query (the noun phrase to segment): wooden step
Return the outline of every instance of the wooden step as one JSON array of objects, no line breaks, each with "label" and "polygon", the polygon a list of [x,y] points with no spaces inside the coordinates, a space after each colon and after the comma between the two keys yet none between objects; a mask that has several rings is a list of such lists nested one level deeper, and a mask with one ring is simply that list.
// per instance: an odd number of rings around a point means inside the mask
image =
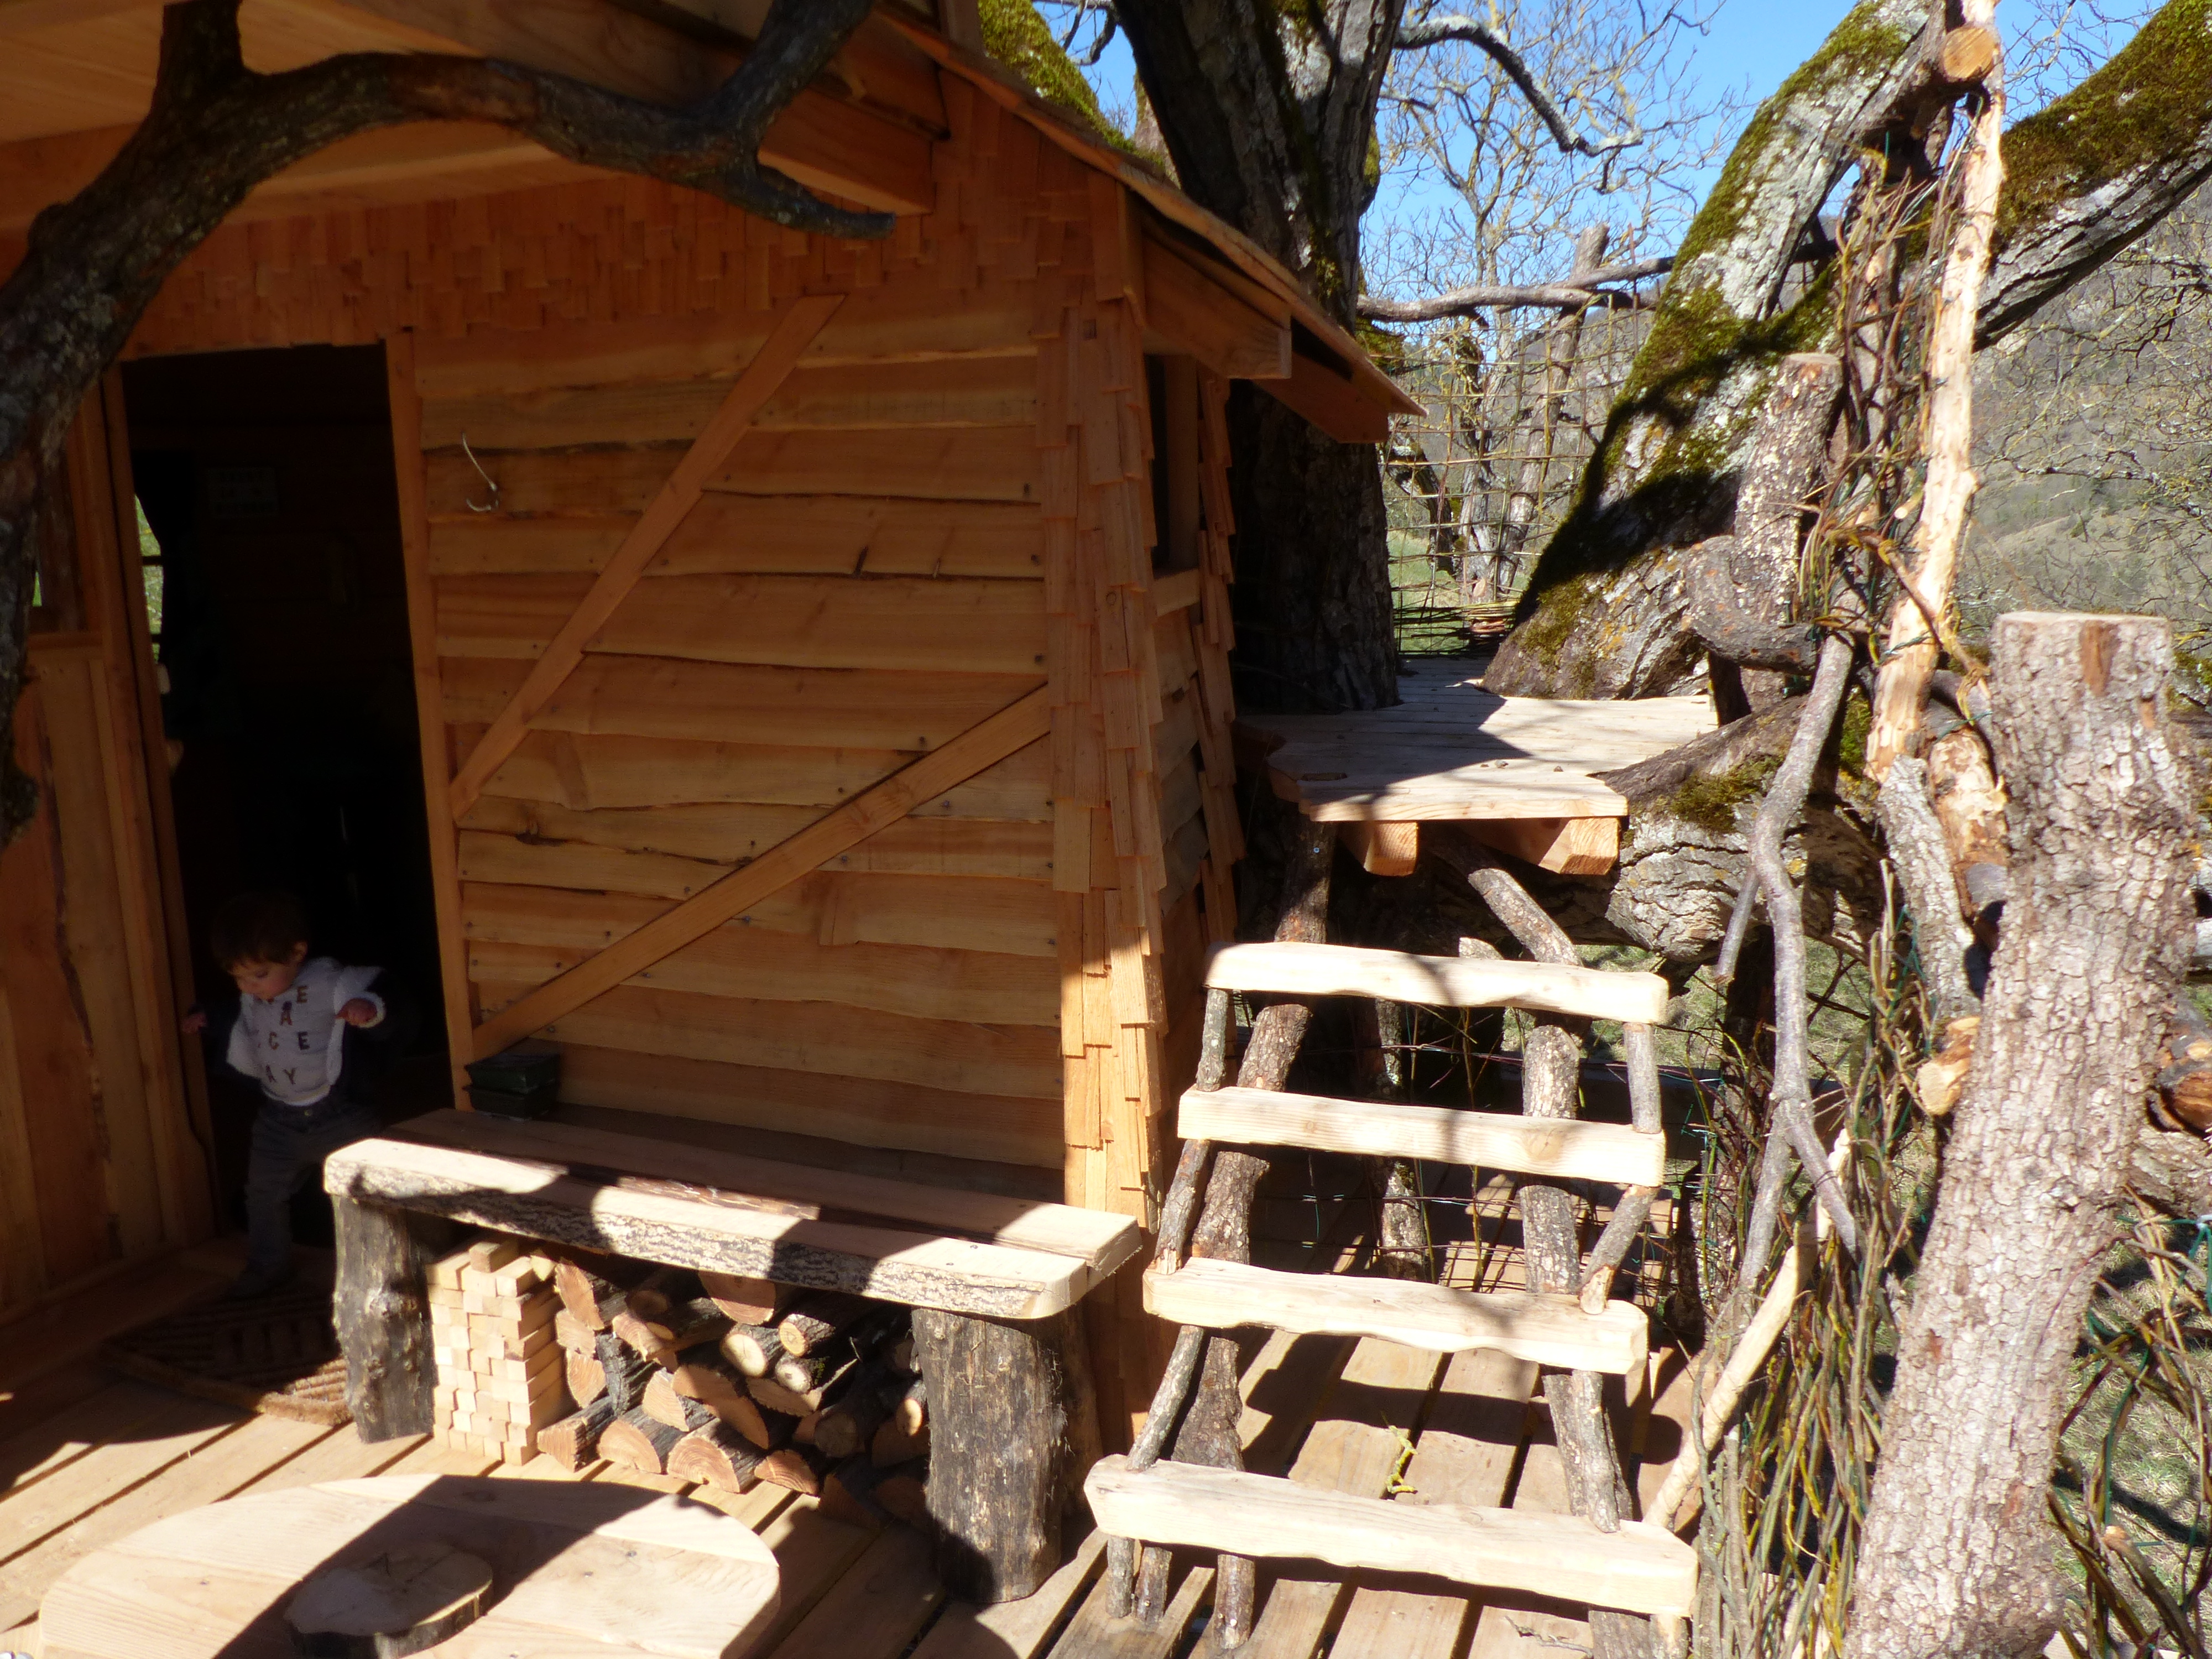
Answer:
[{"label": "wooden step", "polygon": [[1145,1277],[1146,1310],[1171,1324],[1224,1329],[1260,1325],[1290,1333],[1371,1336],[1432,1352],[1485,1348],[1559,1368],[1625,1374],[1644,1362],[1648,1351],[1648,1319],[1633,1304],[1615,1300],[1598,1315],[1585,1314],[1573,1297],[1522,1291],[1474,1292],[1415,1281],[1285,1272],[1194,1257],[1172,1273],[1149,1269]]},{"label": "wooden step", "polygon": [[1318,944],[1268,943],[1218,945],[1209,957],[1206,981],[1210,988],[1297,995],[1360,995],[1430,1006],[1504,1006],[1650,1024],[1662,1022],[1669,996],[1666,981],[1656,974],[1612,971],[1541,963],[1433,957],[1385,950]]},{"label": "wooden step", "polygon": [[1465,1584],[1508,1589],[1644,1614],[1681,1617],[1690,1611],[1696,1588],[1697,1557],[1692,1548],[1654,1523],[1626,1522],[1611,1534],[1576,1516],[1444,1504],[1412,1504],[1352,1496],[1261,1475],[1164,1462],[1138,1474],[1118,1455],[1100,1460],[1085,1481],[1086,1496],[1101,1531],[1153,1543],[1279,1559],[1316,1559],[1346,1569],[1424,1572]]},{"label": "wooden step", "polygon": [[1231,1087],[1209,1091],[1188,1091],[1182,1098],[1177,1127],[1183,1137],[1237,1144],[1289,1146],[1365,1156],[1402,1158],[1551,1176],[1629,1185],[1657,1185],[1663,1177],[1666,1137],[1620,1125],[1328,1097]]}]

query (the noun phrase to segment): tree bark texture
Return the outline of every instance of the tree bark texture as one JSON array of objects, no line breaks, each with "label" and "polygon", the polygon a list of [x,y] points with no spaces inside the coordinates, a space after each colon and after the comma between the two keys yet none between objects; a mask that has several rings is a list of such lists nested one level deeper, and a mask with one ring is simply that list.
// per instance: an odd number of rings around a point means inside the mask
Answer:
[{"label": "tree bark texture", "polygon": [[[931,1455],[927,1505],[939,1532],[935,1562],[950,1594],[983,1605],[1031,1595],[1060,1563],[1062,1513],[1086,1468],[1079,1467],[1085,1437],[1079,1418],[1087,1408],[1087,1381],[1076,1370],[1083,1338],[1067,1313],[1035,1322],[979,1319],[916,1308],[914,1316],[917,1364],[930,1382]],[[1096,1454],[1096,1427],[1087,1437]]]},{"label": "tree bark texture", "polygon": [[428,1262],[450,1240],[453,1229],[438,1219],[333,1195],[337,1273],[332,1306],[340,1346],[347,1362],[346,1401],[362,1439],[372,1442],[431,1431],[435,1376],[426,1274]]},{"label": "tree bark texture", "polygon": [[[1350,327],[1359,282],[1359,221],[1374,188],[1367,176],[1377,101],[1405,0],[1324,0],[1293,8],[1253,6],[1238,0],[1122,0],[1116,11],[1184,191],[1250,237],[1304,280],[1323,306]],[[1229,404],[1236,562],[1237,688],[1240,708],[1304,711],[1379,708],[1397,701],[1382,489],[1374,447],[1336,443],[1262,391],[1240,382]]]},{"label": "tree bark texture", "polygon": [[[1783,360],[1757,422],[1737,495],[1733,536],[1727,544],[1728,616],[1784,635],[1796,605],[1802,532],[1825,466],[1843,375],[1841,359],[1831,352],[1796,354]],[[1809,672],[1811,650],[1801,635],[1791,642],[1807,650],[1804,667],[1749,662],[1742,648],[1732,652],[1704,627],[1705,617],[1692,616],[1693,628],[1707,647],[1717,714],[1723,724],[1783,698],[1786,672]]]},{"label": "tree bark texture", "polygon": [[[1942,44],[1924,5],[1866,0],[1756,115],[1689,232],[1629,382],[1610,414],[1574,509],[1540,556],[1514,631],[1502,647],[1486,683],[1507,695],[1636,696],[1656,695],[1683,678],[1696,649],[1686,641],[1682,550],[1728,525],[1751,425],[1780,360],[1792,351],[1832,350],[1833,300],[1824,278],[1788,311],[1774,311],[1784,265],[1809,215],[1867,137],[1889,153],[1911,138],[1912,105],[1956,94],[1928,73]],[[2070,94],[2003,133],[2006,174],[1994,239],[1996,258],[1978,307],[1977,340],[1992,343],[2160,222],[2212,173],[2212,39],[2202,0],[2171,0],[2124,49]]]},{"label": "tree bark texture", "polygon": [[2057,1628],[2046,1503],[2062,1389],[2135,1146],[2169,1004],[2184,969],[2197,779],[2168,744],[2164,702],[2172,661],[2169,625],[2161,619],[2016,613],[1999,619],[1994,635],[1996,758],[2010,791],[2012,893],[1927,1244],[1905,1320],[1853,1596],[1847,1653],[1852,1656],[2034,1655]]},{"label": "tree bark texture", "polygon": [[116,356],[170,274],[264,179],[342,139],[372,130],[424,120],[482,120],[521,133],[567,159],[701,189],[782,224],[848,237],[887,235],[890,216],[835,208],[757,159],[757,144],[770,121],[823,67],[870,9],[869,0],[776,0],[743,65],[712,94],[687,110],[669,110],[551,73],[494,60],[438,54],[348,53],[270,76],[247,70],[240,52],[237,0],[189,0],[164,11],[158,75],[147,118],[92,184],[33,221],[24,257],[0,289],[0,844],[36,810],[29,782],[14,766],[8,726],[21,686],[40,495],[58,489],[63,439],[83,398]]}]

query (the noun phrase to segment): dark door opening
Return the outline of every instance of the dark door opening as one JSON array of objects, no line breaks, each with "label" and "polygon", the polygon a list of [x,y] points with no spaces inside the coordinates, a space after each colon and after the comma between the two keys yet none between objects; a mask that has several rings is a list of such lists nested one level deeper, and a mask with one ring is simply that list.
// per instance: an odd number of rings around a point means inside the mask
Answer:
[{"label": "dark door opening", "polygon": [[[415,1049],[379,1081],[379,1104],[387,1121],[449,1103],[436,937],[383,349],[301,347],[144,360],[123,369],[152,632],[160,670],[184,902],[192,938],[196,992],[211,1008],[234,992],[205,948],[209,922],[226,896],[246,889],[286,888],[307,905],[317,953],[389,969],[410,994],[420,1018]],[[259,1101],[252,1086],[210,1066],[219,1183],[234,1218],[241,1200],[247,1133]],[[327,1240],[327,1205],[307,1193],[296,1218],[303,1243]]]}]

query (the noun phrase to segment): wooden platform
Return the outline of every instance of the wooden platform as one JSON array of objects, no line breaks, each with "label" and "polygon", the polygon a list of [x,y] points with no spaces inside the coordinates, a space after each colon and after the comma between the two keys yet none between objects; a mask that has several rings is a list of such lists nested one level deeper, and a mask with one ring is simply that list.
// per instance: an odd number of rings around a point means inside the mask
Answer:
[{"label": "wooden platform", "polygon": [[1256,715],[1239,720],[1240,733],[1263,751],[1274,792],[1319,822],[1462,821],[1620,817],[1627,811],[1623,797],[1590,775],[1644,760],[1715,728],[1711,699],[1699,696],[1620,701],[1511,698],[1497,696],[1440,666],[1403,675],[1396,708],[1332,715]]},{"label": "wooden platform", "polygon": [[[767,1486],[735,1498],[599,1465],[573,1477],[544,1460],[501,1469],[417,1439],[364,1445],[351,1431],[256,1417],[102,1372],[90,1355],[112,1329],[78,1315],[0,1328],[0,1650],[38,1651],[34,1613],[44,1589],[83,1554],[164,1516],[232,1496],[385,1473],[496,1474],[497,1478],[623,1480],[713,1500],[755,1527],[782,1566],[783,1611],[763,1654],[778,1659],[1211,1659],[1216,1650],[1204,1634],[1188,1650],[1182,1638],[1209,1613],[1211,1565],[1177,1560],[1173,1614],[1153,1630],[1107,1618],[1097,1590],[1103,1541],[1094,1533],[1037,1595],[987,1610],[945,1601],[919,1534],[898,1526],[874,1534],[823,1516],[815,1501]],[[1569,1507],[1532,1364],[1494,1353],[1432,1354],[1370,1339],[1275,1335],[1252,1351],[1243,1385],[1248,1466],[1329,1491],[1557,1513]],[[1468,1593],[1426,1580],[1310,1567],[1263,1579],[1259,1627],[1245,1655],[1272,1659],[1551,1659],[1589,1641],[1581,1608],[1528,1595]],[[1657,1350],[1614,1396],[1620,1441],[1647,1497],[1676,1451],[1689,1401],[1680,1355]],[[1451,1247],[1445,1282],[1485,1291],[1524,1288],[1507,1177],[1492,1176],[1475,1192],[1471,1236]],[[154,1316],[216,1291],[235,1267],[236,1254],[217,1247],[181,1258],[115,1304],[118,1323]],[[1297,1246],[1262,1241],[1261,1260],[1276,1268],[1304,1265]],[[1648,1269],[1632,1288],[1647,1306],[1659,1286]],[[1667,1234],[1664,1197],[1654,1233]]]},{"label": "wooden platform", "polygon": [[1574,875],[1601,875],[1615,863],[1626,800],[1595,775],[1661,754],[1715,728],[1710,698],[1701,696],[1622,701],[1507,698],[1486,691],[1452,663],[1402,671],[1398,708],[1332,715],[1253,715],[1237,723],[1240,763],[1267,773],[1273,792],[1316,821],[1336,823],[1357,857],[1373,874],[1410,875],[1418,866],[1422,823],[1455,823],[1475,839],[1547,871]]}]

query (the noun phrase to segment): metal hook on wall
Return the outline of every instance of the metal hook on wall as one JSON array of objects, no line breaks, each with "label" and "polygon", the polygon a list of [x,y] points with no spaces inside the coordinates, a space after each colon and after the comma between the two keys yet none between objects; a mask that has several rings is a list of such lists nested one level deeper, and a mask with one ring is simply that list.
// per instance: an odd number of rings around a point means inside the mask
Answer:
[{"label": "metal hook on wall", "polygon": [[472,499],[465,497],[465,505],[473,513],[490,513],[499,509],[501,496],[501,487],[486,471],[470,447],[467,437],[465,432],[459,440],[465,453],[489,489],[491,498],[488,503],[480,504]]}]

